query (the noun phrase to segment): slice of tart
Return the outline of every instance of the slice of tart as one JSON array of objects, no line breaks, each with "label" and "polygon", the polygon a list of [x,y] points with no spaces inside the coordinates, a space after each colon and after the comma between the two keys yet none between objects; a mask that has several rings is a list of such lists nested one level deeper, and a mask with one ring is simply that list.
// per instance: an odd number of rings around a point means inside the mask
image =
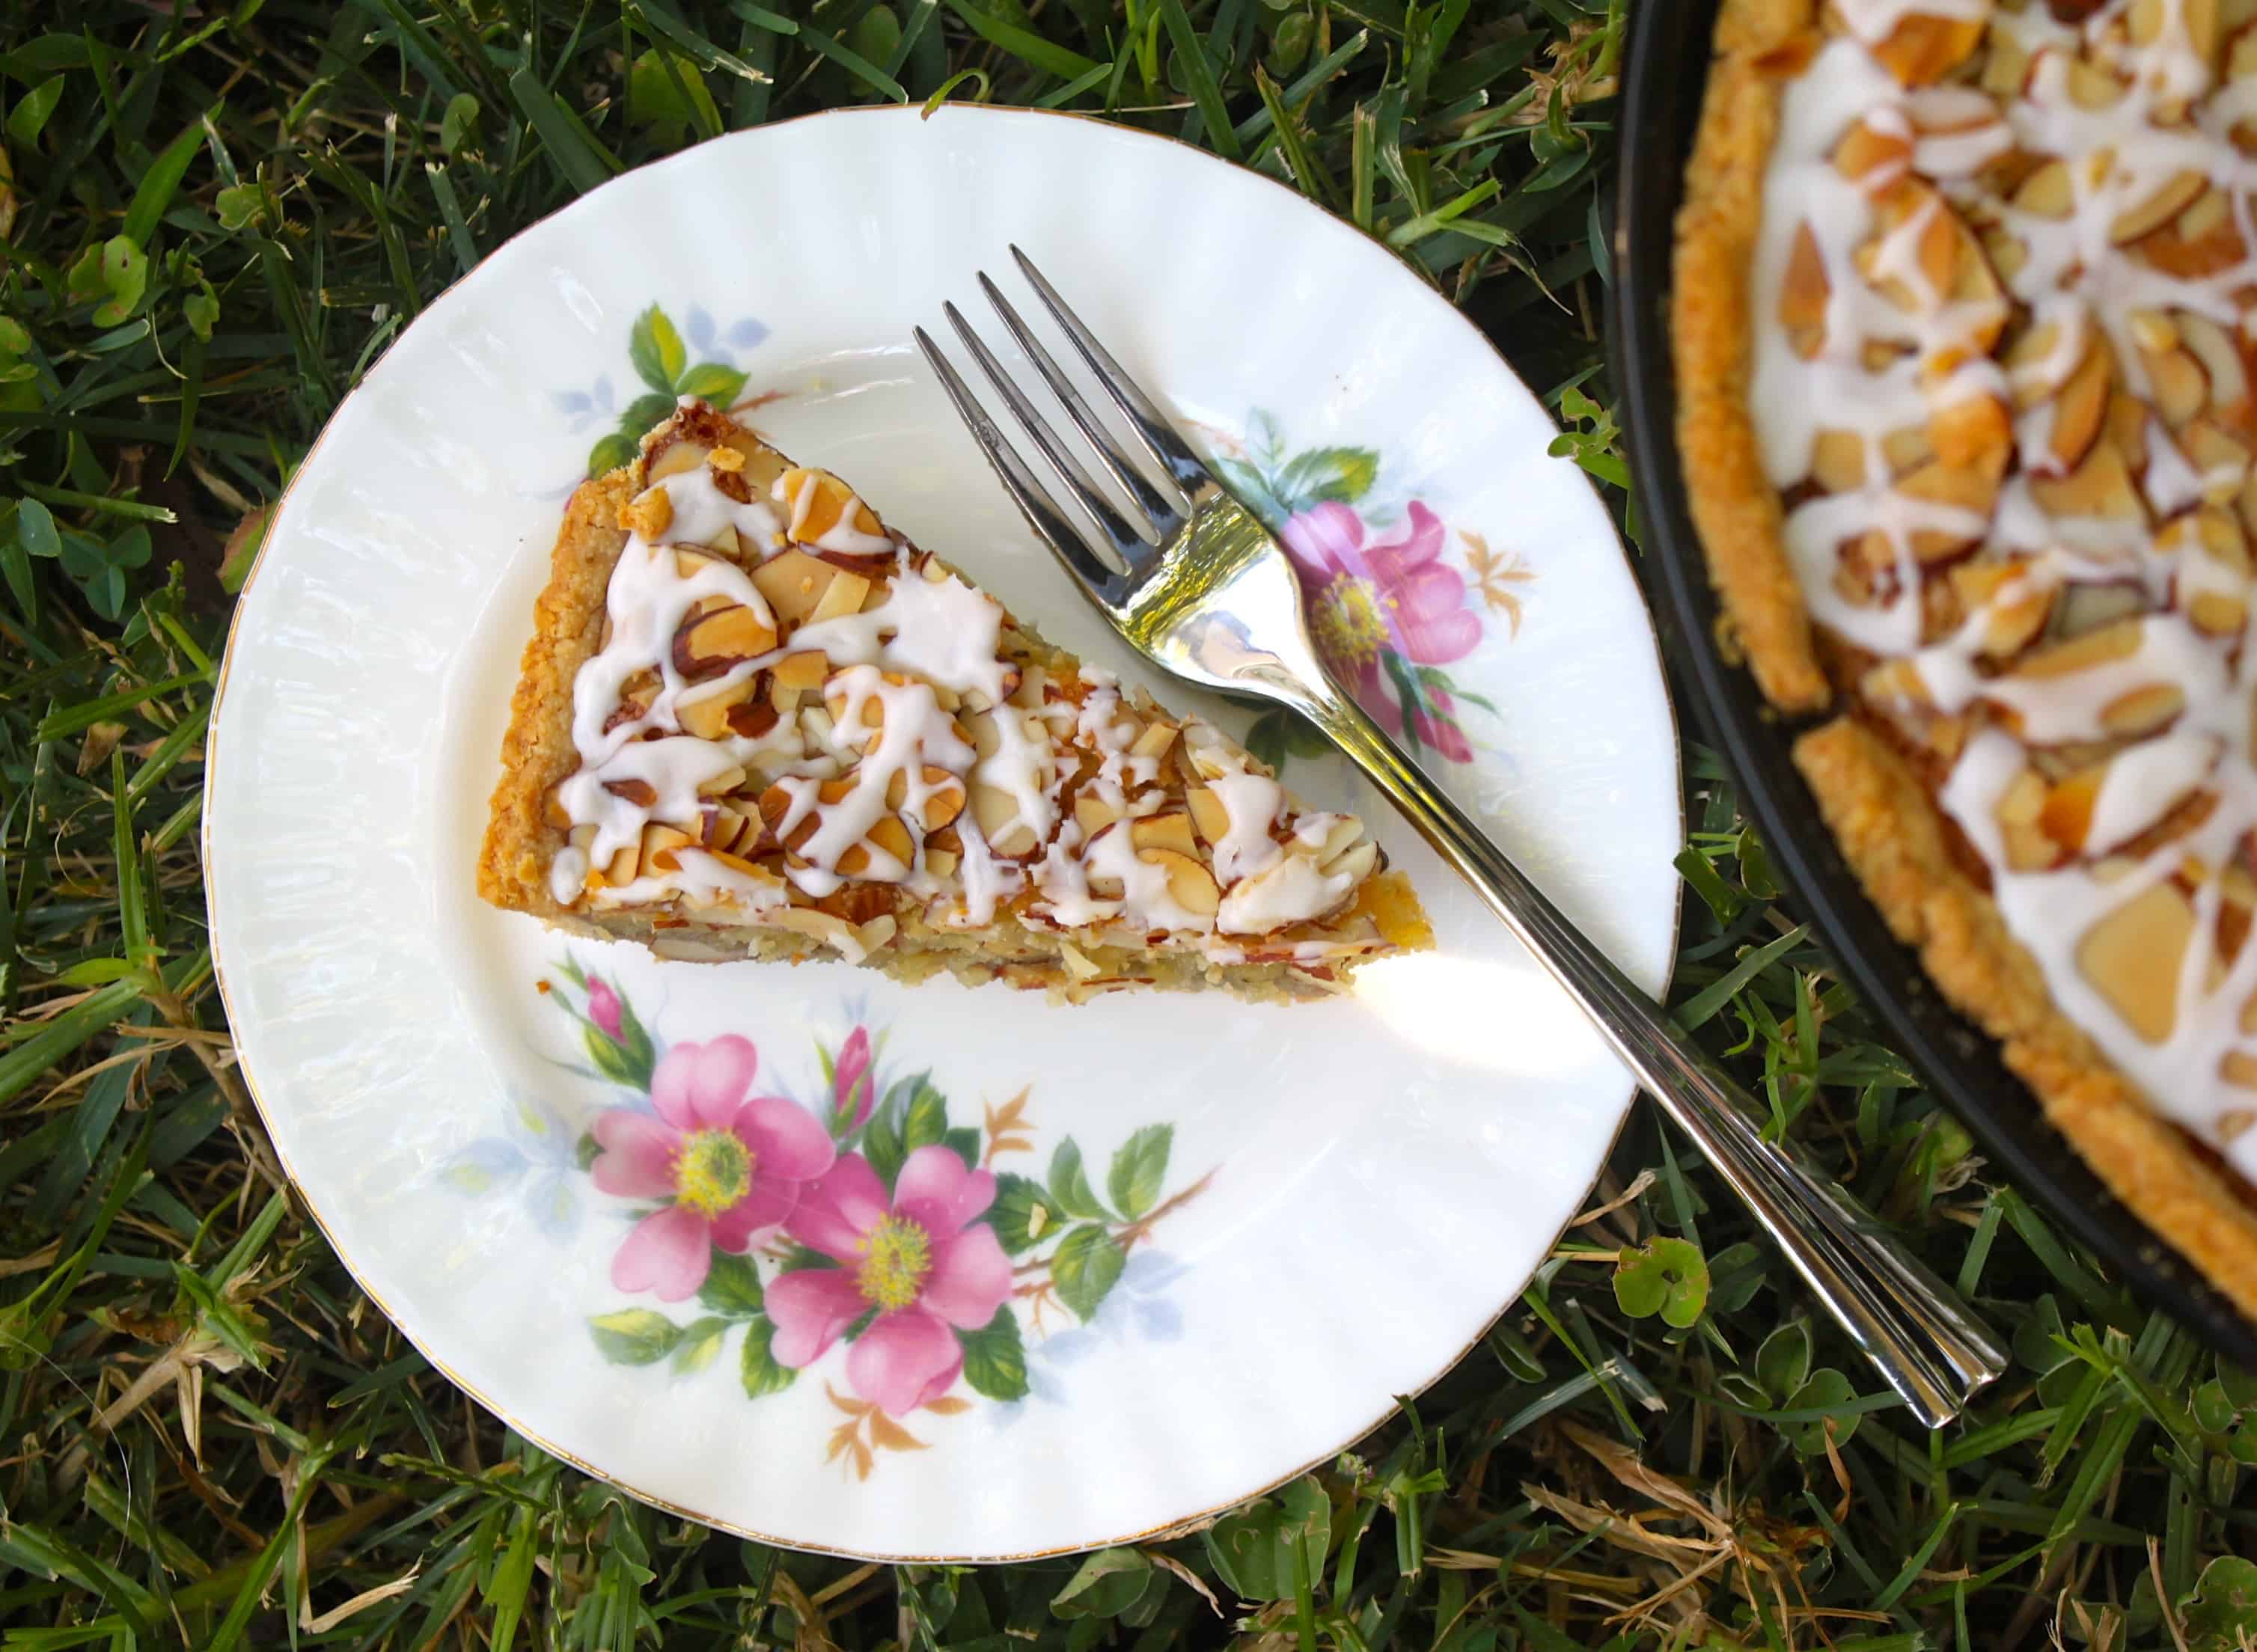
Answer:
[{"label": "slice of tart", "polygon": [[999,979],[1076,1002],[1119,988],[1222,986],[1252,999],[1291,1000],[1336,993],[1364,961],[1432,944],[1418,898],[1354,816],[1303,809],[1262,764],[1199,717],[1178,717],[1040,639],[992,597],[892,530],[837,477],[797,466],[724,413],[687,400],[626,465],[583,485],[570,500],[521,667],[478,873],[485,900],[585,934],[640,942],[665,957],[697,961],[838,957],[913,981],[945,970],[972,984]]}]

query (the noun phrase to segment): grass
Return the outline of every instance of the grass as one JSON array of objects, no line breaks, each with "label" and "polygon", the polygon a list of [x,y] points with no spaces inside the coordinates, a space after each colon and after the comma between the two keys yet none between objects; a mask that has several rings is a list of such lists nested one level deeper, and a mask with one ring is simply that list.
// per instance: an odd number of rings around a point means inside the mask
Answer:
[{"label": "grass", "polygon": [[2017,1366],[1957,1428],[1924,1436],[1795,1292],[1708,1171],[1641,1114],[1579,1225],[1475,1353],[1356,1451],[1202,1536],[1002,1571],[888,1570],[766,1550],[649,1511],[516,1440],[428,1370],[363,1300],[284,1187],[236,1073],[212,984],[195,843],[214,653],[261,519],[336,401],[428,300],[519,228],[620,171],[701,138],[846,102],[981,100],[1081,109],[1184,137],[1288,180],[1357,224],[1504,337],[1595,475],[1621,483],[1597,328],[1621,6],[1601,0],[851,0],[539,8],[527,0],[125,3],[0,20],[5,293],[0,305],[0,1625],[11,1647],[1093,1648],[1219,1642],[1352,1651],[1683,1648],[2225,1649],[2257,1641],[2257,1386],[2128,1296],[1972,1154],[1784,906],[1724,774],[1695,750],[1679,1004],[1804,1144],[2014,1336]]}]

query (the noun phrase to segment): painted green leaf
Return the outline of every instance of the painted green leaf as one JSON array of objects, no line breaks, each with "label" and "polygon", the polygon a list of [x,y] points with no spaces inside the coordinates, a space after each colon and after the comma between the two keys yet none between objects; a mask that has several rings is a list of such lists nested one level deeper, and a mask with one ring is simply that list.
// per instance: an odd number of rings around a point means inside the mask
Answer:
[{"label": "painted green leaf", "polygon": [[2257,1563],[2235,1555],[2221,1555],[2211,1560],[2198,1578],[2193,1593],[2181,1604],[2182,1622],[2190,1652],[2237,1652],[2244,1645],[2257,1644]]},{"label": "painted green leaf", "polygon": [[764,1306],[763,1291],[756,1264],[750,1255],[736,1255],[717,1250],[712,1254],[711,1270],[698,1293],[699,1304],[713,1313],[732,1318],[746,1318],[761,1313]]},{"label": "painted green leaf", "polygon": [[1758,1348],[1754,1360],[1757,1377],[1770,1394],[1781,1401],[1801,1388],[1808,1377],[1812,1355],[1811,1336],[1807,1322],[1796,1319],[1780,1326],[1767,1336]]},{"label": "painted green leaf", "polygon": [[1275,493],[1290,512],[1299,512],[1323,502],[1351,504],[1367,493],[1376,480],[1380,459],[1374,450],[1343,447],[1311,449],[1296,455],[1275,478]]},{"label": "painted green leaf", "polygon": [[1658,1237],[1642,1249],[1623,1251],[1618,1258],[1613,1284],[1617,1304],[1624,1312],[1638,1319],[1659,1315],[1666,1324],[1683,1330],[1696,1322],[1706,1304],[1709,1288],[1709,1267],[1698,1246],[1682,1239]]},{"label": "painted green leaf", "polygon": [[[1782,1408],[1790,1411],[1834,1411],[1857,1398],[1855,1388],[1843,1373],[1830,1367],[1821,1367],[1787,1397]],[[1824,1452],[1828,1432],[1828,1418],[1815,1417],[1802,1421],[1782,1423],[1780,1427],[1798,1451],[1814,1455]],[[1837,1446],[1853,1437],[1863,1415],[1853,1413],[1832,1416],[1833,1437]]]},{"label": "painted green leaf", "polygon": [[966,1126],[948,1129],[943,1135],[942,1143],[958,1154],[964,1161],[967,1168],[978,1169],[981,1142],[980,1132],[976,1128]]},{"label": "painted green leaf", "polygon": [[1015,1315],[1006,1303],[985,1328],[959,1334],[964,1359],[963,1378],[974,1391],[991,1399],[1007,1402],[1022,1398],[1029,1390],[1021,1329]]},{"label": "painted green leaf", "polygon": [[1249,752],[1274,772],[1281,772],[1287,759],[1287,739],[1291,714],[1279,710],[1264,713],[1257,717],[1245,735],[1244,745]]},{"label": "painted green leaf", "polygon": [[1257,469],[1242,462],[1219,457],[1213,462],[1228,489],[1274,530],[1282,525],[1291,512],[1271,491]]},{"label": "painted green leaf", "polygon": [[681,1343],[684,1329],[653,1310],[628,1309],[591,1317],[589,1323],[599,1352],[610,1363],[639,1366],[653,1364],[669,1355]]},{"label": "painted green leaf", "polygon": [[628,404],[620,415],[619,433],[637,441],[643,434],[670,416],[676,410],[676,399],[671,392],[653,391],[640,395]]},{"label": "painted green leaf", "polygon": [[1240,1597],[1251,1600],[1283,1599],[1296,1593],[1296,1572],[1312,1582],[1320,1578],[1330,1537],[1330,1503],[1315,1480],[1304,1476],[1247,1509],[1220,1521],[1206,1533],[1208,1554],[1222,1580]]},{"label": "painted green leaf", "polygon": [[1054,1153],[1049,1173],[1049,1189],[1059,1209],[1069,1216],[1091,1220],[1107,1219],[1109,1214],[1097,1197],[1084,1171],[1081,1150],[1071,1137],[1062,1140]]},{"label": "painted green leaf", "polygon": [[618,433],[610,433],[598,439],[591,448],[587,462],[587,474],[591,477],[603,475],[631,462],[636,455],[636,445],[633,440]]},{"label": "painted green leaf", "polygon": [[678,1374],[694,1374],[711,1365],[719,1352],[730,1322],[721,1317],[710,1316],[697,1319],[685,1329],[672,1358],[672,1368]]},{"label": "painted green leaf", "polygon": [[1125,1254],[1102,1226],[1089,1223],[1070,1230],[1051,1260],[1052,1278],[1058,1295],[1082,1321],[1089,1321],[1119,1278],[1125,1265]]},{"label": "painted green leaf", "polygon": [[900,1111],[894,1105],[894,1096],[891,1092],[874,1112],[863,1133],[861,1149],[867,1161],[888,1190],[892,1188],[906,1154],[902,1138]]},{"label": "painted green leaf", "polygon": [[676,387],[678,393],[699,397],[718,408],[725,409],[734,403],[740,392],[746,378],[746,373],[717,363],[708,362],[691,367],[683,376]]},{"label": "painted green leaf", "polygon": [[1136,1132],[1114,1154],[1108,1175],[1108,1191],[1116,1211],[1131,1219],[1143,1216],[1157,1201],[1165,1178],[1172,1142],[1172,1124],[1150,1125]]},{"label": "painted green leaf", "polygon": [[1007,1253],[1016,1256],[1058,1231],[1061,1218],[1047,1190],[1033,1179],[1013,1173],[998,1173],[996,1197],[985,1215]]},{"label": "painted green leaf", "polygon": [[762,1317],[748,1323],[740,1355],[740,1381],[747,1397],[756,1399],[789,1388],[797,1373],[776,1362],[770,1349],[775,1330],[772,1322]]},{"label": "painted green leaf", "polygon": [[637,374],[652,391],[671,398],[675,385],[686,364],[686,349],[674,325],[661,307],[654,304],[638,316],[630,331],[629,358]]},{"label": "painted green leaf", "polygon": [[1136,1549],[1122,1547],[1103,1550],[1089,1556],[1051,1602],[1051,1614],[1061,1619],[1115,1617],[1134,1605],[1145,1591],[1154,1568],[1150,1560]]},{"label": "painted green leaf", "polygon": [[895,1087],[896,1092],[907,1089],[902,1133],[905,1154],[941,1142],[948,1130],[945,1097],[930,1082],[930,1074],[920,1074]]}]

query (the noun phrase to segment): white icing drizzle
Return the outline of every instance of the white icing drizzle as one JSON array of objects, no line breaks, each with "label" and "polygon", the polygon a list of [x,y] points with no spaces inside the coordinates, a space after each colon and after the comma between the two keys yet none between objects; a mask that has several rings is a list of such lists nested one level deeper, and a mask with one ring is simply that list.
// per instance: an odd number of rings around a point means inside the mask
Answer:
[{"label": "white icing drizzle", "polygon": [[1275,780],[1247,773],[1219,776],[1206,783],[1227,813],[1230,827],[1224,837],[1213,846],[1217,875],[1226,882],[1263,872],[1284,853],[1270,834],[1284,807],[1283,788]]},{"label": "white icing drizzle", "polygon": [[[2166,1112],[2257,1175],[2257,948],[2240,940],[2257,888],[2257,769],[2251,765],[2252,605],[2242,526],[2226,517],[2230,553],[2208,548],[2202,513],[2250,508],[2247,350],[2257,278],[2257,76],[2218,84],[2220,44],[2198,35],[2186,0],[2108,0],[2077,25],[2058,22],[2043,0],[1832,0],[1842,27],[1785,86],[1749,281],[1756,317],[1749,405],[1771,482],[1795,496],[1782,535],[1814,619],[1852,646],[1909,669],[1866,679],[1877,707],[1909,720],[1963,716],[1967,731],[1938,797],[1985,864],[2007,928],[2036,959],[2056,1000]],[[2168,882],[2192,915],[2162,1033],[2150,1006],[2143,1033],[2079,962],[2095,928]],[[2012,466],[1985,511],[1908,485],[1982,398],[2011,420]],[[1913,18],[1982,25],[2015,90],[1997,97],[1977,82],[1983,57],[1943,84],[1906,89],[1885,65],[1893,38]],[[2004,817],[2034,783],[2054,798],[2072,768],[2084,774],[2090,814],[2054,863],[2036,868]],[[2105,350],[2114,385],[2149,406],[2130,428],[2105,400],[2097,437],[2070,425],[2073,385]],[[2190,355],[2211,398],[2198,429],[2183,406],[2165,422],[2176,349]],[[2204,251],[2156,262],[2141,244],[2204,202]],[[2122,647],[2089,649],[2066,670],[2015,658],[2027,647],[2061,645],[2105,623]],[[1939,291],[1929,262],[1948,231],[1962,260],[1982,246],[1980,280]],[[1935,601],[1962,563],[2011,569],[2004,581]],[[2123,488],[2087,469],[2124,441]],[[1993,358],[2003,328],[2013,361]]]}]

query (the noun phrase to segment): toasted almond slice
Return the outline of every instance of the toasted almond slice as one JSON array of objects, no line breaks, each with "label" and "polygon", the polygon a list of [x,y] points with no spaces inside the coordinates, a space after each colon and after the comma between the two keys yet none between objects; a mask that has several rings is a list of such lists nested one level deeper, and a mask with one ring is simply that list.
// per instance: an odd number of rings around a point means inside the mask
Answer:
[{"label": "toasted almond slice", "polygon": [[2106,776],[2107,764],[2104,762],[2081,767],[2044,790],[2037,822],[2047,837],[2062,848],[2075,853],[2082,851],[2085,845],[2100,787]]},{"label": "toasted almond slice", "polygon": [[1376,866],[1379,851],[1377,844],[1365,841],[1355,844],[1336,858],[1322,864],[1320,869],[1328,877],[1346,877],[1353,885],[1362,883]]},{"label": "toasted almond slice", "polygon": [[2112,734],[2130,737],[2154,732],[2180,715],[2186,706],[2183,690],[2175,683],[2162,682],[2143,685],[2116,697],[2101,709],[2099,719],[2103,727]]},{"label": "toasted almond slice", "polygon": [[847,615],[859,613],[871,589],[872,582],[862,575],[845,570],[838,570],[808,617],[808,623],[814,624]]},{"label": "toasted almond slice", "polygon": [[2144,632],[2143,620],[2135,616],[2127,616],[2073,638],[2034,649],[2011,674],[2018,678],[2043,680],[2062,677],[2130,657],[2140,650]]},{"label": "toasted almond slice", "polygon": [[1176,738],[1178,731],[1176,724],[1164,721],[1155,721],[1148,725],[1131,745],[1130,755],[1140,758],[1159,759],[1164,757]]},{"label": "toasted almond slice", "polygon": [[767,559],[751,572],[751,579],[781,623],[788,625],[804,620],[818,606],[831,582],[841,571],[817,558],[789,547]]},{"label": "toasted almond slice", "polygon": [[1965,611],[1986,611],[1981,648],[1986,656],[1998,660],[2017,653],[2036,637],[2052,611],[2055,591],[2051,586],[2032,589],[2019,597],[2002,598],[2002,594],[2024,575],[2025,565],[2016,562],[1994,562],[1978,560],[1956,565],[1949,571],[1951,586]]},{"label": "toasted almond slice", "polygon": [[705,462],[711,450],[701,444],[685,439],[672,443],[647,464],[645,477],[646,484],[654,484],[669,477],[690,471]]},{"label": "toasted almond slice", "polygon": [[774,498],[791,510],[793,519],[788,529],[790,538],[799,543],[817,543],[845,519],[855,533],[874,538],[882,535],[883,528],[876,517],[841,479],[826,471],[803,467],[786,470],[774,484]]},{"label": "toasted almond slice", "polygon": [[1030,858],[1041,846],[1033,828],[1019,817],[1017,802],[1008,793],[983,783],[974,783],[971,788],[971,813],[992,853],[1001,858],[1017,859]]},{"label": "toasted almond slice", "polygon": [[959,858],[958,852],[929,847],[925,855],[925,870],[935,876],[945,878],[955,875],[959,865]]},{"label": "toasted almond slice", "polygon": [[786,654],[773,668],[772,674],[775,687],[804,692],[818,689],[823,686],[829,673],[829,661],[820,651],[806,650]]},{"label": "toasted almond slice", "polygon": [[1812,478],[1826,493],[1850,492],[1863,486],[1865,479],[1865,441],[1857,433],[1835,430],[1818,431],[1813,448]]},{"label": "toasted almond slice", "polygon": [[638,777],[604,782],[603,789],[637,807],[647,808],[655,805],[658,801],[656,791],[648,782]]},{"label": "toasted almond slice", "polygon": [[1907,136],[1901,132],[1879,131],[1861,120],[1854,122],[1836,147],[1831,159],[1841,176],[1859,185],[1871,194],[1901,180],[1911,162],[1912,146]]},{"label": "toasted almond slice", "polygon": [[867,835],[868,841],[905,865],[910,861],[915,852],[915,843],[906,824],[895,815],[881,815]]},{"label": "toasted almond slice", "polygon": [[1928,442],[1935,456],[1948,465],[1995,474],[2002,472],[2013,449],[2013,429],[2005,404],[1992,396],[1973,396],[1955,400],[1935,413],[1927,429]]},{"label": "toasted almond slice", "polygon": [[1980,18],[1967,20],[1915,12],[1903,17],[1886,38],[1871,49],[1871,53],[1903,87],[1911,88],[1934,83],[1970,56],[1983,39],[1985,25]]},{"label": "toasted almond slice", "polygon": [[2079,941],[2075,956],[2079,971],[2107,999],[2134,1033],[2147,1043],[2161,1043],[2169,1039],[2176,1023],[2180,961],[2196,928],[2191,906],[2174,884],[2167,880],[2153,884],[2104,916]]},{"label": "toasted almond slice", "polygon": [[676,632],[671,656],[677,673],[694,682],[770,652],[776,646],[777,632],[749,606],[734,604],[690,619]]},{"label": "toasted almond slice", "polygon": [[2064,220],[2070,216],[2075,203],[2074,184],[2064,161],[2050,159],[2031,172],[2015,190],[2012,203],[2021,211],[2050,220]]},{"label": "toasted almond slice", "polygon": [[1196,855],[1197,846],[1188,814],[1178,809],[1135,819],[1129,825],[1131,842],[1139,850],[1169,849],[1185,855]]},{"label": "toasted almond slice", "polygon": [[1077,794],[1074,801],[1074,815],[1086,841],[1121,818],[1119,810],[1103,798],[1086,790]]},{"label": "toasted almond slice", "polygon": [[1826,316],[1831,288],[1821,251],[1809,224],[1799,226],[1782,279],[1779,320],[1786,330],[1794,353],[1806,359],[1815,357],[1823,344]]},{"label": "toasted almond slice", "polygon": [[643,828],[640,844],[640,865],[644,874],[674,872],[682,870],[674,851],[695,845],[696,840],[686,833],[674,827],[660,823],[650,823]]},{"label": "toasted almond slice", "polygon": [[796,906],[775,908],[761,915],[762,924],[791,931],[833,947],[851,957],[859,957],[863,950],[854,926],[837,915]]},{"label": "toasted almond slice", "polygon": [[1219,908],[1221,891],[1205,865],[1192,855],[1166,848],[1140,851],[1139,858],[1146,863],[1166,869],[1171,899],[1185,910],[1200,916],[1212,916]]},{"label": "toasted almond slice", "polygon": [[1200,837],[1211,844],[1221,842],[1231,831],[1231,817],[1221,800],[1207,787],[1189,787],[1185,794],[1188,811]]},{"label": "toasted almond slice", "polygon": [[2055,398],[2047,447],[2057,473],[2074,469],[2084,458],[2100,429],[2111,388],[2112,358],[2105,344],[2096,338],[2089,346],[2082,362]]},{"label": "toasted almond slice", "polygon": [[2056,517],[2086,517],[2126,520],[2144,517],[2145,512],[2120,450],[2114,442],[2094,443],[2082,462],[2065,477],[2031,477],[2031,495],[2047,514]]}]

